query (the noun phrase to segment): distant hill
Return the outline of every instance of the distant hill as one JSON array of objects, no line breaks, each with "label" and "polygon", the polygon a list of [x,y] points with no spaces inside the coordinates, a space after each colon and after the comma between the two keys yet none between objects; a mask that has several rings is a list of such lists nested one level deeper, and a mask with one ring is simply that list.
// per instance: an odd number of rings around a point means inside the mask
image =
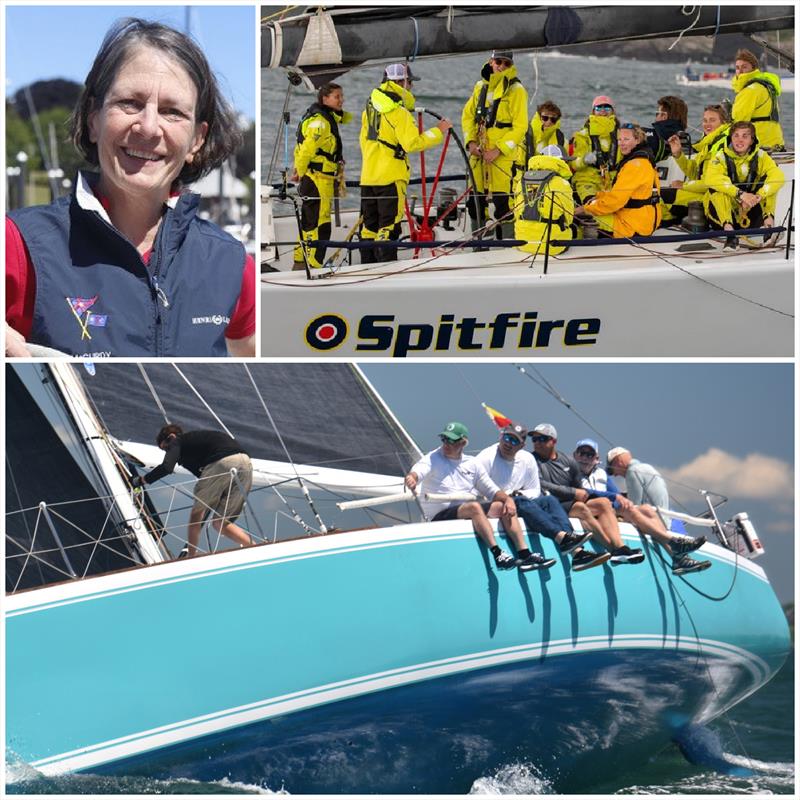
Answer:
[{"label": "distant hill", "polygon": [[[623,42],[612,42],[570,46],[562,49],[564,53],[605,57],[614,56],[639,60],[675,63],[684,63],[688,60],[698,63],[732,63],[738,49],[747,48],[761,58],[763,48],[744,35],[738,34],[725,34],[715,37],[695,36],[682,38],[672,50],[667,49],[675,42],[675,37]],[[794,39],[793,32],[782,32],[779,46],[782,51],[794,53]],[[776,45],[776,37],[772,35],[761,37]],[[774,66],[776,60],[774,56],[769,55],[769,64]]]}]

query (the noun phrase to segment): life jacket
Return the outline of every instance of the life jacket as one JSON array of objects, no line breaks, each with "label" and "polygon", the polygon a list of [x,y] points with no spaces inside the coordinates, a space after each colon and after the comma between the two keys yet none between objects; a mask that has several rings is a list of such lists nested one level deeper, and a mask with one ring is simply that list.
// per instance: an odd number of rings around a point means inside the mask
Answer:
[{"label": "life jacket", "polygon": [[555,207],[551,216],[543,216],[540,211],[540,203],[546,196],[547,187],[551,180],[558,174],[553,170],[528,170],[523,174],[521,186],[522,190],[523,204],[521,219],[530,222],[553,222],[563,229],[563,211]]},{"label": "life jacket", "polygon": [[318,147],[315,152],[315,155],[320,155],[332,162],[336,164],[342,160],[343,148],[338,126],[338,122],[342,119],[342,115],[337,113],[335,110],[319,103],[313,103],[306,111],[297,127],[296,136],[297,145],[301,145],[305,139],[303,131],[304,123],[308,120],[315,116],[323,116],[329,125],[331,133],[335,141],[335,146],[333,151],[326,151]]},{"label": "life jacket", "polygon": [[658,174],[655,168],[654,158],[651,152],[645,148],[637,148],[626,156],[623,157],[617,166],[617,175],[621,172],[624,165],[634,159],[643,158],[647,159],[654,167],[654,175],[653,188],[650,197],[640,199],[630,198],[622,208],[635,209],[642,208],[648,206],[657,206],[660,202],[660,196],[658,180]]},{"label": "life jacket", "polygon": [[707,147],[708,158],[704,159],[699,165],[697,179],[701,179],[706,165],[710,159],[711,156],[724,145],[728,135],[729,128],[729,124],[723,124],[715,137],[710,142]]},{"label": "life jacket", "polygon": [[517,76],[507,79],[502,79],[503,89],[500,95],[495,97],[491,105],[487,107],[486,102],[489,86],[488,81],[485,81],[481,88],[476,105],[475,114],[474,118],[477,125],[487,128],[495,127],[500,129],[514,127],[511,122],[496,121],[496,118],[500,103],[503,97],[510,87],[516,83],[522,83]]},{"label": "life jacket", "polygon": [[[394,144],[380,138],[378,134],[380,130],[382,118],[382,113],[368,99],[365,108],[368,126],[367,135],[368,140],[375,141],[383,145],[393,151],[394,158],[401,160],[406,160],[406,152],[399,142]],[[402,97],[395,92],[378,87],[375,91],[379,92],[395,103],[402,105],[403,101]]]},{"label": "life jacket", "polygon": [[[536,155],[532,124],[527,127],[525,138],[525,160],[525,165],[532,156]],[[563,154],[566,152],[566,139],[562,130],[559,127],[555,132],[555,144],[561,148]]]},{"label": "life jacket", "polygon": [[758,151],[755,145],[749,163],[747,176],[743,182],[737,171],[735,161],[726,150],[723,150],[726,166],[726,172],[732,184],[742,191],[756,195],[763,186],[765,181],[764,175],[759,177],[758,172],[759,164]]},{"label": "life jacket", "polygon": [[149,265],[145,266],[136,248],[96,210],[82,205],[86,178],[78,176],[73,194],[48,205],[19,209],[9,214],[25,240],[36,275],[36,295],[29,341],[58,349],[77,357],[134,356],[226,356],[225,330],[240,297],[246,255],[242,244],[211,223],[198,217],[199,195],[181,194],[173,208],[166,207],[155,241]]},{"label": "life jacket", "polygon": [[762,86],[767,90],[771,103],[771,109],[769,115],[757,117],[751,117],[750,122],[764,122],[769,121],[776,122],[780,122],[779,113],[779,106],[777,100],[777,93],[774,85],[769,80],[762,78],[754,78],[747,83],[747,86],[754,84],[758,84]]}]

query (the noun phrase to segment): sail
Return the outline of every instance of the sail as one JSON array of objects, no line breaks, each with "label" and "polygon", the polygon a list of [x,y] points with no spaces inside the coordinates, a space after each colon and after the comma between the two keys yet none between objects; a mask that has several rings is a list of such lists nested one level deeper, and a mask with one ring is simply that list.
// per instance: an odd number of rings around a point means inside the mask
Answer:
[{"label": "sail", "polygon": [[[403,475],[419,456],[419,450],[354,365],[342,364],[214,364],[180,364],[178,370],[170,364],[143,364],[145,376],[136,364],[97,364],[95,376],[83,375],[83,381],[104,424],[115,438],[152,444],[159,429],[169,420],[187,430],[206,429],[221,430],[222,423],[253,458],[389,475]],[[195,388],[221,421],[217,421],[191,387]]]},{"label": "sail", "polygon": [[387,60],[485,52],[497,47],[519,50],[630,39],[640,39],[670,36],[706,36],[734,32],[744,33],[794,28],[794,6],[693,6],[689,15],[678,5],[640,8],[625,6],[555,7],[493,7],[457,8],[433,6],[331,9],[266,23],[262,28],[261,47],[261,65],[265,68],[300,68],[318,83],[322,76],[336,74],[369,60]]},{"label": "sail", "polygon": [[[71,440],[76,448],[79,442],[66,414],[61,413],[56,419],[57,431],[17,372],[24,370],[28,380],[49,383],[47,367],[27,364],[6,369],[6,590],[10,592],[133,566],[142,562],[129,543],[127,531],[116,516],[109,513],[109,502],[98,493],[98,486],[79,465],[66,443]],[[39,503],[45,503],[48,510],[45,515]]]}]

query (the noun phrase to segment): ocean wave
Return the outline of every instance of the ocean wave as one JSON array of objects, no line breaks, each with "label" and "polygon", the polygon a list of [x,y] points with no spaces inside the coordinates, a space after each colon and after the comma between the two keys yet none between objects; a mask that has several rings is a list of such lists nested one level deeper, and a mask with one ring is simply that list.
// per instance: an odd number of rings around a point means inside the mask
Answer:
[{"label": "ocean wave", "polygon": [[539,771],[533,764],[527,763],[505,765],[499,768],[494,775],[480,778],[475,780],[468,794],[475,795],[528,795],[551,794],[555,793],[554,787]]}]

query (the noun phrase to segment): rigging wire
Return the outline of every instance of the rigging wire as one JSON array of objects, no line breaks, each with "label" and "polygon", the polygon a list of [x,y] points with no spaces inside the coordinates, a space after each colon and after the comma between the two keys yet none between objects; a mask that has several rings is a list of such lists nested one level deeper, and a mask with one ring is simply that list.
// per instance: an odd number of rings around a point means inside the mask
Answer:
[{"label": "rigging wire", "polygon": [[322,533],[327,533],[328,529],[319,515],[309,492],[295,465],[283,438],[267,405],[251,373],[248,364],[243,364],[244,368],[252,384],[258,398],[267,415],[268,419],[289,463],[294,471],[297,482],[301,489],[310,508],[316,519]]},{"label": "rigging wire", "polygon": [[203,405],[209,412],[224,431],[233,439],[235,438],[227,427],[202,396],[189,379],[185,375],[177,364],[173,362],[172,365],[176,371],[198,398]]},{"label": "rigging wire", "polygon": [[161,413],[166,423],[169,424],[170,420],[151,381],[144,368],[144,364],[138,363],[137,365],[140,372],[151,393],[151,394]]}]

